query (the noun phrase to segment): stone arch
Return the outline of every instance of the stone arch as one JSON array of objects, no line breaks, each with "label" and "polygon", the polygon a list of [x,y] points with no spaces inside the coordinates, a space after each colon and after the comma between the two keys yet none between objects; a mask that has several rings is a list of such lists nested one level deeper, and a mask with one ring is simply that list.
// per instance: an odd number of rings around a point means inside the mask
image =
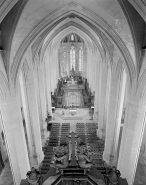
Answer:
[{"label": "stone arch", "polygon": [[[22,61],[22,58],[24,54],[28,48],[33,43],[36,38],[40,36],[43,32],[47,30],[48,32],[60,22],[65,19],[72,15],[81,19],[93,29],[98,30],[96,29],[101,29],[100,33],[101,35],[101,31],[106,35],[120,52],[122,57],[124,58],[125,65],[127,68],[131,81],[132,83],[132,79],[135,78],[136,74],[136,70],[131,56],[129,52],[124,43],[115,31],[105,22],[95,15],[94,15],[89,11],[86,10],[85,12],[77,10],[74,8],[77,6],[72,6],[72,10],[68,12],[68,5],[67,7],[60,9],[53,14],[48,16],[36,26],[26,38],[25,38],[17,52],[15,56],[14,61],[9,72],[10,78],[12,79],[12,83],[16,84],[15,83],[19,69],[19,67]],[[99,22],[97,23],[93,21],[93,17],[95,17],[95,20]],[[64,11],[64,14],[61,14],[62,11]],[[92,21],[91,18],[91,14],[92,16]]]},{"label": "stone arch", "polygon": [[[57,47],[57,44],[60,43],[61,39],[67,35],[68,34],[74,31],[75,32],[81,37],[82,37],[85,42],[85,43],[87,47],[87,48],[91,48],[91,51],[94,47],[94,45],[96,45],[99,50],[102,57],[103,59],[104,55],[103,50],[101,45],[100,45],[98,41],[95,41],[95,43],[93,41],[86,32],[82,32],[84,31],[75,26],[71,25],[69,26],[68,26],[64,29],[63,27],[61,30],[59,29],[55,32],[57,32],[55,39],[54,38],[55,42],[53,43],[53,47]],[[50,36],[52,37],[48,40],[47,41],[43,48],[41,54],[42,52],[42,56],[45,51],[48,45],[51,41],[52,38],[53,40],[53,36]],[[92,36],[92,38],[96,38],[94,37]]]}]

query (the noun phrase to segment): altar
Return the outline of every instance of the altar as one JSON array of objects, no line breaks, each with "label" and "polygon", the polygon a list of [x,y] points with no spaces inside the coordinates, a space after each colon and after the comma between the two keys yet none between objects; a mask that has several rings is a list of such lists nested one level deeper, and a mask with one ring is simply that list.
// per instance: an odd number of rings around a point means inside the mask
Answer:
[{"label": "altar", "polygon": [[75,109],[70,109],[69,111],[69,115],[72,116],[76,116],[77,114],[77,110]]},{"label": "altar", "polygon": [[71,80],[72,81],[67,81],[67,84],[68,86],[73,85],[77,85],[77,81]]},{"label": "altar", "polygon": [[88,108],[72,108],[72,107],[68,109],[63,109],[63,110],[59,108],[55,110],[55,113],[63,120],[81,120],[85,119],[89,116],[89,112]]},{"label": "altar", "polygon": [[82,107],[83,105],[83,99],[82,92],[79,90],[75,90],[77,91],[73,90],[72,91],[69,89],[65,91],[63,98],[64,105],[68,107],[72,107],[73,106],[78,107]]}]

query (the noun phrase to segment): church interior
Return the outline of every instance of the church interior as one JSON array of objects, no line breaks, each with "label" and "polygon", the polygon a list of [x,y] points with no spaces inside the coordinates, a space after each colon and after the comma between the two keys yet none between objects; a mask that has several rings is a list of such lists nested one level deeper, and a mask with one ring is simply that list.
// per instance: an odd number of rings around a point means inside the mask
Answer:
[{"label": "church interior", "polygon": [[0,7],[0,185],[91,185],[146,185],[146,180],[146,60],[146,0],[31,0],[0,0]]}]

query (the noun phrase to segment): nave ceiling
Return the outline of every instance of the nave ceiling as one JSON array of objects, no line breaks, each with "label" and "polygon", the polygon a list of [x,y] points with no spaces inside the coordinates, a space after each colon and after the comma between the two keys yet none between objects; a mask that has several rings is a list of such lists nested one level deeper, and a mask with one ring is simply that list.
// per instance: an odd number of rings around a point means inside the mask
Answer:
[{"label": "nave ceiling", "polygon": [[[135,43],[136,37],[134,37],[134,32],[132,29],[124,9],[122,6],[122,0],[117,1],[115,0],[87,0],[48,0],[27,0],[25,1],[13,2],[13,5],[16,3],[9,13],[3,20],[1,26],[2,31],[9,27],[5,23],[10,17],[10,15],[17,11],[17,16],[12,18],[16,19],[15,20],[13,25],[13,29],[2,35],[2,42],[6,51],[6,56],[5,65],[8,76],[8,78],[15,82],[20,67],[22,63],[22,59],[24,54],[28,48],[33,45],[36,50],[38,51],[38,45],[42,54],[47,44],[51,42],[51,39],[56,38],[56,42],[60,42],[60,41],[64,36],[73,31],[77,32],[81,37],[83,37],[89,47],[95,44],[98,48],[101,54],[104,55],[105,50],[108,52],[110,57],[112,58],[113,52],[113,47],[116,48],[117,52],[122,56],[125,63],[125,67],[127,70],[131,79],[136,77],[138,71],[139,65],[137,62],[138,56],[140,52],[138,47],[141,47],[142,42],[140,37],[139,40],[138,46]],[[0,6],[8,6],[12,5],[8,0],[7,0]],[[11,35],[6,41],[7,34]],[[39,41],[39,45],[35,44]],[[5,12],[1,10],[3,14]],[[9,42],[9,47],[7,46]]]}]

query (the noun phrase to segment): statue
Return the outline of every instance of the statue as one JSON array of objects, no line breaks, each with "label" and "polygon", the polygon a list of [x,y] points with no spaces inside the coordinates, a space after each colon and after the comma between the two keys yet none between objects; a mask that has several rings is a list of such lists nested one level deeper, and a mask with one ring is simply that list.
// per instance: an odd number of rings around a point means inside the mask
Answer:
[{"label": "statue", "polygon": [[121,174],[119,170],[118,171],[114,165],[113,167],[108,170],[107,173],[108,184],[111,185],[118,185],[119,181],[119,176],[120,178]]},{"label": "statue", "polygon": [[33,167],[32,166],[31,171],[28,171],[26,175],[27,177],[27,179],[30,185],[39,185],[40,174],[39,171],[38,171]]},{"label": "statue", "polygon": [[85,168],[90,169],[92,166],[92,162],[93,156],[92,154],[89,158],[88,156],[88,152],[85,144],[84,143],[80,143],[78,147],[77,155],[78,159],[79,166],[82,168]]},{"label": "statue", "polygon": [[73,79],[74,79],[75,73],[73,65],[72,68],[70,72],[70,78]]},{"label": "statue", "polygon": [[54,158],[53,156],[54,164],[51,165],[58,169],[63,168],[67,168],[69,163],[69,152],[68,145],[66,144],[60,144],[62,145],[53,148],[54,152]]}]

